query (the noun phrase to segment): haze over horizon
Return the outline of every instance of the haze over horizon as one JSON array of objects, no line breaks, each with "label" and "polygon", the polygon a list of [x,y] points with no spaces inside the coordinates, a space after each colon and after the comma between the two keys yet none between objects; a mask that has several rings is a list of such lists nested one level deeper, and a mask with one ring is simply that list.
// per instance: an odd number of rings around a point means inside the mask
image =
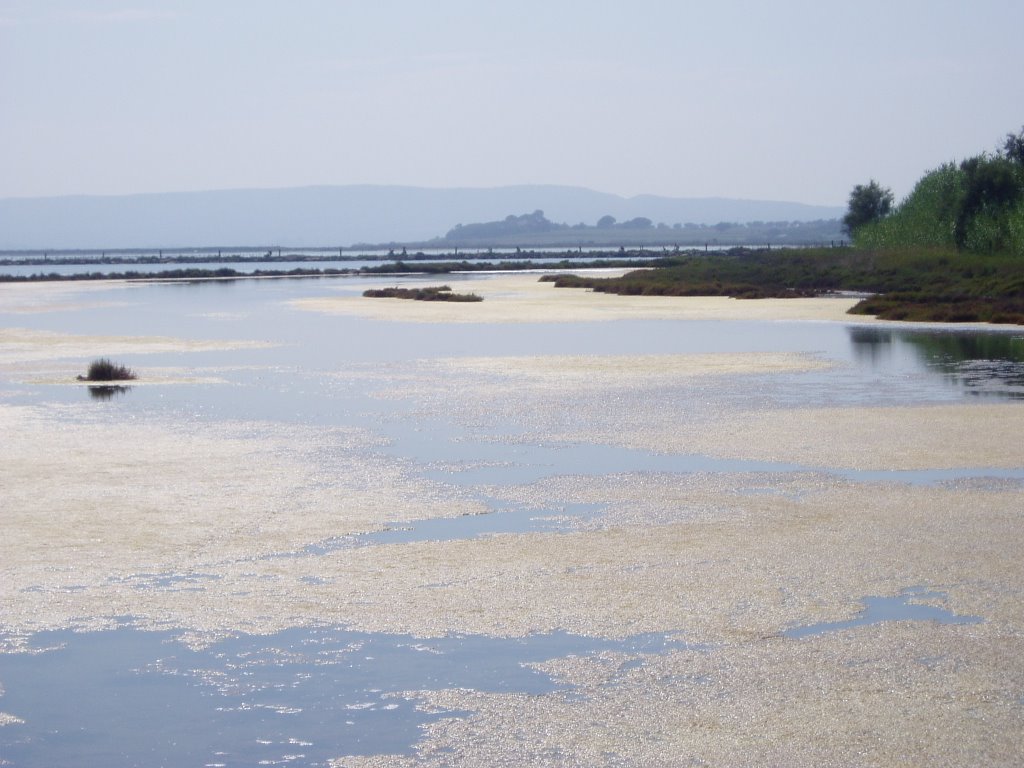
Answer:
[{"label": "haze over horizon", "polygon": [[852,186],[873,177],[902,198],[926,169],[994,148],[1005,134],[1024,125],[1024,84],[1020,77],[1019,30],[1024,27],[1024,4],[1009,0],[869,2],[841,5],[791,0],[761,5],[734,0],[689,5],[661,1],[570,3],[393,0],[370,5],[303,0],[284,6],[269,2],[0,0],[0,198],[372,184],[442,189],[523,185],[575,185],[620,196],[716,197],[842,206]]},{"label": "haze over horizon", "polygon": [[113,196],[77,196],[0,199],[0,250],[163,247],[242,246],[349,246],[359,243],[415,243],[439,238],[456,225],[502,220],[510,215],[543,210],[554,223],[594,223],[607,214],[623,222],[639,217],[666,224],[685,223],[714,224],[725,221],[809,221],[838,218],[843,209],[784,202],[639,196],[628,199],[575,187],[521,186],[437,190],[413,187],[358,185]]}]

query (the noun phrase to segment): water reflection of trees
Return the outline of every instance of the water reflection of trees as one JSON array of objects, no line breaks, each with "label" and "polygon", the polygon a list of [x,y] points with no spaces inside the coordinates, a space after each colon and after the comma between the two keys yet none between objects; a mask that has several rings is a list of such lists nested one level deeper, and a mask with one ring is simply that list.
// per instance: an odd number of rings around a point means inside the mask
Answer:
[{"label": "water reflection of trees", "polygon": [[951,381],[966,388],[969,394],[1024,398],[1024,334],[1008,332],[950,331],[914,331],[888,328],[850,327],[849,332],[854,355],[859,359],[878,364],[908,349],[918,365],[926,370],[938,372]]},{"label": "water reflection of trees", "polygon": [[132,389],[130,386],[118,385],[92,385],[87,388],[91,399],[102,401],[107,401],[125,394]]}]

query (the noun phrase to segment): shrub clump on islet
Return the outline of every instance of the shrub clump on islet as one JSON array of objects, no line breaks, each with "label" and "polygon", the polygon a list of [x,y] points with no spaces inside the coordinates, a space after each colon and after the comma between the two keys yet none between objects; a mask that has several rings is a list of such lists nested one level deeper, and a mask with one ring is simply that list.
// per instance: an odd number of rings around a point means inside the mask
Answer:
[{"label": "shrub clump on islet", "polygon": [[137,378],[135,372],[123,365],[117,364],[106,358],[101,358],[90,363],[85,376],[79,375],[77,378],[82,381],[110,381],[133,380]]}]

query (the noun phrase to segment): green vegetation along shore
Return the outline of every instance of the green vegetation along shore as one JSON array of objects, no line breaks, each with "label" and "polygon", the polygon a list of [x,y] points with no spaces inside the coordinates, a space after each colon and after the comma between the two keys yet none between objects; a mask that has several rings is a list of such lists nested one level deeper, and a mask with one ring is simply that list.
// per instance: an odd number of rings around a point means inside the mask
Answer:
[{"label": "green vegetation along shore", "polygon": [[725,295],[739,298],[798,297],[838,291],[871,293],[851,309],[851,313],[875,315],[883,319],[946,322],[980,322],[1024,324],[1024,129],[1018,134],[1008,134],[996,153],[983,153],[957,163],[947,163],[925,174],[905,200],[893,208],[893,193],[873,180],[852,190],[844,226],[853,239],[854,248],[769,251],[734,250],[725,255],[681,255],[668,258],[661,269],[631,272],[619,278],[605,279],[564,275],[545,278],[559,287],[585,287],[596,291],[636,295]]},{"label": "green vegetation along shore", "polygon": [[632,271],[619,278],[583,277],[575,275],[549,275],[540,279],[554,282],[556,287],[588,288],[596,291],[629,295],[721,295],[739,298],[798,297],[845,291],[869,294],[850,311],[856,314],[871,314],[886,319],[943,322],[983,322],[1024,324],[1024,260],[1010,255],[977,255],[941,249],[870,251],[841,248],[833,249],[752,250],[736,249],[725,254],[672,256],[658,269]]},{"label": "green vegetation along shore", "polygon": [[[845,220],[857,247],[870,249],[929,248],[948,248],[963,253],[986,254],[1008,254],[1024,259],[1024,129],[1018,134],[1008,134],[1002,146],[994,153],[982,153],[959,162],[948,162],[924,175],[904,201],[890,212],[884,198],[892,194],[875,184],[856,187],[850,199],[850,211]],[[876,211],[876,215],[851,218],[858,226],[850,226],[851,214],[864,208]]]}]

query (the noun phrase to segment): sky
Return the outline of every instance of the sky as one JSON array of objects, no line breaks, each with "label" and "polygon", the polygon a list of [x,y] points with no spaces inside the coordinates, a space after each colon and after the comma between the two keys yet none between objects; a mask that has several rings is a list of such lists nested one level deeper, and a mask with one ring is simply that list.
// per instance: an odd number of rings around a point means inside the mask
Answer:
[{"label": "sky", "polygon": [[826,0],[619,0],[432,0],[166,0],[89,1],[0,0],[0,198],[357,184],[463,187],[545,184],[581,186],[626,196],[723,197],[844,205],[853,186],[874,178],[902,199],[925,170],[997,147],[1006,135],[1024,127],[1024,3],[1019,0],[861,0],[855,3]]}]

